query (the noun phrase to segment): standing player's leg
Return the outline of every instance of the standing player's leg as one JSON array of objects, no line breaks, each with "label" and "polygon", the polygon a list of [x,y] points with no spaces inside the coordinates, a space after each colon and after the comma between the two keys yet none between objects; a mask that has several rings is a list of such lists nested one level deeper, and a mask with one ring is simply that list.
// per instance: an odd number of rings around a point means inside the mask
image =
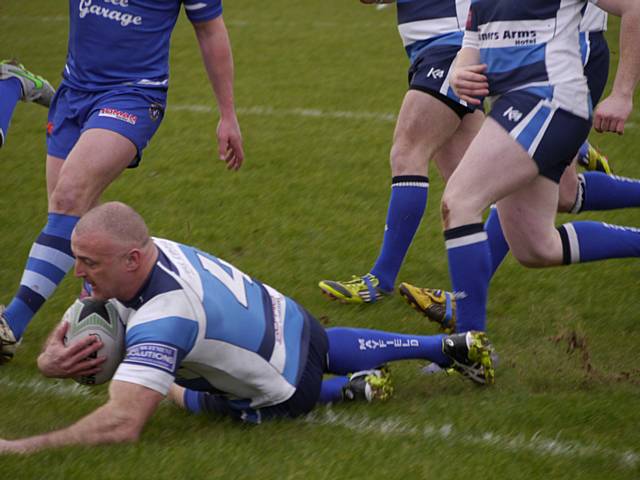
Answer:
[{"label": "standing player's leg", "polygon": [[54,93],[54,89],[45,79],[26,70],[24,66],[12,60],[4,60],[0,62],[0,148],[5,142],[13,112],[18,101],[19,100],[30,102],[35,102],[47,107],[49,106]]},{"label": "standing player's leg", "polygon": [[[54,291],[72,266],[74,261],[70,246],[71,233],[80,216],[95,205],[103,191],[125,168],[141,158],[141,153],[159,126],[162,110],[161,104],[149,102],[148,97],[135,94],[109,94],[86,101],[72,92],[61,89],[50,112],[50,121],[53,125],[53,130],[48,138],[47,181],[49,204],[47,223],[33,245],[17,292],[7,308],[2,310],[0,318],[0,362],[12,359],[16,345],[30,321]],[[77,121],[77,109],[84,109],[89,112],[85,121]]]},{"label": "standing player's leg", "polygon": [[[350,303],[372,303],[393,290],[396,278],[409,247],[418,228],[426,207],[428,194],[428,163],[447,141],[460,125],[460,116],[449,106],[430,94],[417,90],[408,90],[402,105],[397,122],[390,156],[392,173],[391,196],[389,202],[384,234],[380,252],[369,274],[362,276],[356,276],[350,281],[338,281],[324,280],[319,283],[321,290],[331,297]],[[437,118],[438,122],[428,122],[428,118]]]},{"label": "standing player's leg", "polygon": [[71,233],[80,217],[94,204],[104,190],[131,161],[136,155],[135,145],[119,134],[105,130],[92,129],[83,133],[66,160],[51,156],[47,157],[47,171],[59,171],[57,183],[50,195],[47,222],[31,248],[18,291],[2,314],[16,341],[19,341],[32,318],[52,294],[74,263],[70,245]]}]

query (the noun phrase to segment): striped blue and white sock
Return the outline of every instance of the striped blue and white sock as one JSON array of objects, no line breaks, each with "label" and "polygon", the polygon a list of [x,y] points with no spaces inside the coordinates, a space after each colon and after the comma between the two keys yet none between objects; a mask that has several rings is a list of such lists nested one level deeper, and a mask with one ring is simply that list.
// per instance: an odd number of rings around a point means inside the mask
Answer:
[{"label": "striped blue and white sock", "polygon": [[579,180],[578,187],[578,193],[575,204],[571,211],[573,213],[578,213],[582,211],[611,210],[615,209],[636,207],[640,206],[640,180],[597,172],[586,172],[578,175]]},{"label": "striped blue and white sock", "polygon": [[392,190],[388,210],[383,241],[380,253],[373,267],[370,272],[379,279],[381,290],[392,291],[399,271],[419,225],[426,208],[429,184],[428,176],[397,176],[392,178]]},{"label": "striped blue and white sock", "polygon": [[4,316],[17,339],[21,338],[26,328],[33,317],[55,290],[66,274],[73,266],[75,261],[71,250],[70,241],[72,231],[80,217],[61,214],[49,213],[47,224],[31,248],[18,292],[9,304],[4,312]]},{"label": "striped blue and white sock", "polygon": [[444,232],[446,249],[448,254],[449,268],[453,293],[456,298],[456,331],[463,332],[471,330],[484,331],[486,323],[486,309],[488,288],[492,273],[491,254],[487,234],[482,223],[476,223],[449,229]]},{"label": "striped blue and white sock", "polygon": [[584,221],[564,224],[558,228],[562,243],[564,264],[581,263],[607,259],[640,257],[640,229],[609,224],[601,222]]}]

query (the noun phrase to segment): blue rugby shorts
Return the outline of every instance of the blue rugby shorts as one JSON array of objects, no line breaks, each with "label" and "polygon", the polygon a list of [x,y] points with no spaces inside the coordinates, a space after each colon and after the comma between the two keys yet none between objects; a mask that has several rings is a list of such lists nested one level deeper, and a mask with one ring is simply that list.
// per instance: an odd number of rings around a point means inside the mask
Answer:
[{"label": "blue rugby shorts", "polygon": [[163,118],[166,102],[166,92],[132,87],[121,87],[110,90],[95,92],[87,92],[74,89],[63,83],[56,93],[49,111],[47,129],[47,153],[65,160],[82,133],[88,129],[97,128],[109,130],[121,134],[132,142],[136,147],[137,152],[129,167],[137,167],[142,157],[142,152],[157,130]]},{"label": "blue rugby shorts", "polygon": [[551,101],[525,91],[518,90],[501,95],[494,103],[489,116],[501,125],[515,141],[519,143],[536,163],[540,174],[558,183],[564,170],[572,161],[580,147],[587,138],[591,125],[591,120],[580,117],[553,105]]},{"label": "blue rugby shorts", "polygon": [[452,109],[460,118],[469,113],[473,113],[476,107],[469,105],[455,94],[450,86],[451,65],[459,49],[459,45],[439,45],[435,46],[427,46],[417,55],[409,69],[408,74],[409,89],[418,90],[431,95],[440,100]]}]

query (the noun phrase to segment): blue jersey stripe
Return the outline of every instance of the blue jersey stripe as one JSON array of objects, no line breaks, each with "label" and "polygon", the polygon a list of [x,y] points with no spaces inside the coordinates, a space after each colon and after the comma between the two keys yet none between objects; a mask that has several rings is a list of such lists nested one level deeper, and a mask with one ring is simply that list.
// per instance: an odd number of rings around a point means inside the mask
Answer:
[{"label": "blue jersey stripe", "polygon": [[268,361],[271,357],[275,343],[274,317],[273,312],[273,307],[271,297],[265,288],[261,283],[256,281],[255,283],[259,286],[262,294],[264,314],[265,328],[261,343],[256,353],[266,360]]},{"label": "blue jersey stripe", "polygon": [[530,0],[526,2],[516,1],[472,0],[471,7],[474,11],[475,22],[480,25],[490,22],[501,21],[528,20],[538,20],[547,19],[555,17],[561,4],[561,0]]},{"label": "blue jersey stripe", "polygon": [[128,348],[140,343],[149,342],[165,343],[176,347],[185,354],[192,350],[198,334],[198,324],[195,320],[177,317],[166,317],[136,325],[129,329],[126,336],[126,347]]},{"label": "blue jersey stripe", "polygon": [[403,1],[401,0],[397,2],[397,19],[398,25],[423,20],[427,20],[452,17],[457,17],[457,12],[455,1],[429,0],[413,0]]}]

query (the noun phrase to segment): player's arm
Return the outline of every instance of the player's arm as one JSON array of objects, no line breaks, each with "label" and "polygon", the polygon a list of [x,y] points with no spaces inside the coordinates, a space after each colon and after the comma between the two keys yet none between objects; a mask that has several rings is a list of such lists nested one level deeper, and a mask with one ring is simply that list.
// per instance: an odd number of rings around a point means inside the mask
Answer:
[{"label": "player's arm", "polygon": [[217,129],[218,149],[220,158],[226,162],[229,169],[238,170],[242,164],[244,159],[243,144],[240,129],[235,110],[233,93],[234,67],[230,42],[227,30],[221,15],[211,20],[193,23],[205,67],[216,97],[220,114],[220,119]]},{"label": "player's arm", "polygon": [[108,443],[132,442],[137,441],[146,423],[155,411],[164,396],[158,392],[137,384],[119,381],[111,381],[109,393],[110,397],[107,403],[69,427],[48,433],[16,440],[0,440],[0,453],[31,453],[45,449],[73,445],[94,445]]},{"label": "player's arm", "polygon": [[621,135],[624,131],[624,126],[633,108],[633,98],[634,92],[640,78],[640,52],[637,47],[640,43],[640,2],[636,0],[599,0],[598,6],[611,13],[621,17],[619,45],[620,49],[620,56],[611,94],[596,107],[594,118],[594,128],[599,132],[615,132]]},{"label": "player's arm", "polygon": [[475,20],[475,14],[472,4],[468,14],[466,29],[464,35],[462,47],[458,53],[454,62],[450,83],[452,88],[458,97],[465,101],[470,105],[480,105],[484,96],[489,94],[487,77],[483,74],[486,70],[487,66],[481,63],[480,54],[480,38],[477,26]]},{"label": "player's arm", "polygon": [[90,355],[99,350],[103,345],[97,336],[91,335],[76,341],[67,346],[64,343],[64,338],[69,326],[68,322],[62,321],[51,333],[45,343],[42,351],[37,360],[38,368],[45,377],[65,378],[94,375],[100,371],[100,365],[105,361],[107,357],[90,358]]}]

